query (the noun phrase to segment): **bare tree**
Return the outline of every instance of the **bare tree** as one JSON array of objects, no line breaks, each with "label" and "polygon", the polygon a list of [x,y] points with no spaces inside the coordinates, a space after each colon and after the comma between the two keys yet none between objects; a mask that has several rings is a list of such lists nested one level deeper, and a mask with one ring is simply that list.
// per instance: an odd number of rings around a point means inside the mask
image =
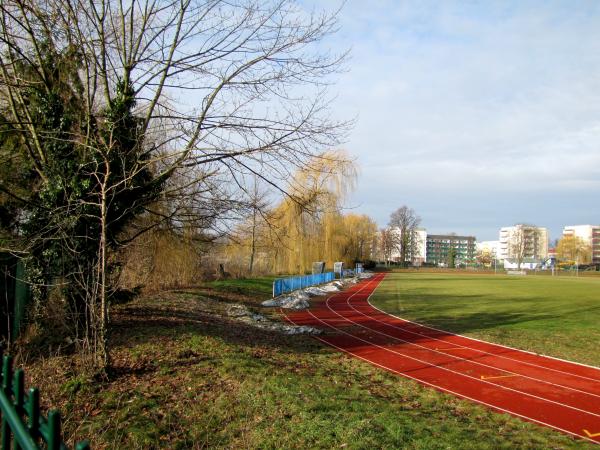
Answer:
[{"label": "bare tree", "polygon": [[250,255],[248,271],[251,275],[254,267],[254,263],[256,252],[257,237],[258,225],[259,227],[258,217],[261,211],[265,211],[266,201],[265,202],[266,195],[259,192],[257,184],[255,182],[250,199],[251,218],[250,233]]},{"label": "bare tree", "polygon": [[420,218],[413,209],[406,206],[402,206],[391,214],[389,223],[389,227],[397,229],[399,233],[399,241],[397,244],[396,248],[400,253],[400,260],[401,264],[407,264],[415,254],[419,242],[418,239],[417,228],[422,220]]},{"label": "bare tree", "polygon": [[398,242],[397,236],[389,229],[381,229],[379,232],[380,236],[379,245],[379,250],[382,258],[387,266],[391,260],[393,252],[397,248]]},{"label": "bare tree", "polygon": [[[316,45],[337,29],[336,13],[308,13],[292,0],[272,2],[201,0],[152,1],[6,0],[0,4],[0,101],[1,125],[8,129],[2,148],[2,161],[17,162],[24,177],[0,180],[0,189],[15,204],[10,247],[27,253],[48,254],[49,242],[64,239],[52,249],[62,261],[85,253],[94,266],[93,277],[86,268],[71,264],[65,278],[77,271],[87,297],[99,308],[88,316],[98,326],[99,352],[104,365],[109,362],[106,350],[111,251],[145,231],[122,234],[141,215],[155,214],[167,221],[180,222],[191,216],[195,208],[180,208],[186,202],[176,202],[165,212],[151,208],[159,198],[198,193],[204,196],[201,211],[215,214],[211,224],[222,218],[223,202],[233,209],[244,205],[247,182],[257,176],[278,191],[286,192],[290,172],[324,149],[339,144],[349,124],[330,120],[326,91],[331,74],[339,72],[344,56],[319,50]],[[27,234],[33,218],[45,216],[46,224]],[[176,173],[187,179],[185,183],[171,183]]]},{"label": "bare tree", "polygon": [[269,191],[259,185],[258,181],[256,178],[248,193],[247,216],[245,221],[239,229],[238,233],[242,234],[239,239],[247,242],[249,249],[248,273],[253,274],[257,251],[260,245],[260,229],[270,225],[270,212],[268,211],[269,201]]},{"label": "bare tree", "polygon": [[532,258],[539,259],[546,255],[542,255],[543,240],[545,239],[545,235],[539,227],[532,225],[519,224],[514,226],[510,234],[508,243],[509,257],[515,258],[517,261],[517,266],[520,271],[524,258]]}]

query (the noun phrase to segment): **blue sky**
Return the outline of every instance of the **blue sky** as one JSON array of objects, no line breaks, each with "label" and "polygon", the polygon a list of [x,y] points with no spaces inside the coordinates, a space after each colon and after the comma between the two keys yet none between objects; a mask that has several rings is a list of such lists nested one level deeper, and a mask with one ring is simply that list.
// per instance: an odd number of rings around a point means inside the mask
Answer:
[{"label": "blue sky", "polygon": [[405,204],[415,209],[430,233],[454,232],[476,236],[480,240],[497,239],[498,228],[521,222],[549,227],[551,237],[558,237],[564,225],[600,222],[600,2],[454,1],[349,1],[341,12],[339,33],[327,42],[337,49],[351,46],[351,58],[333,91],[338,93],[332,113],[340,117],[357,117],[357,123],[344,147],[357,158],[361,176],[350,205],[354,211],[368,214],[384,227],[392,211]]}]

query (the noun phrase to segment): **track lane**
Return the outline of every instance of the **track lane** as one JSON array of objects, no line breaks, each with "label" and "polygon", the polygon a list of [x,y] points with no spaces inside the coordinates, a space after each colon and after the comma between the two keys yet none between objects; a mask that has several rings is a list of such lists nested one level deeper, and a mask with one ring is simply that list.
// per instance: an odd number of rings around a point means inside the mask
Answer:
[{"label": "track lane", "polygon": [[[600,404],[599,397],[567,386],[553,384],[539,376],[535,378],[527,376],[513,369],[495,367],[492,360],[486,364],[435,350],[419,343],[410,342],[380,331],[377,327],[359,324],[371,333],[367,341],[382,348],[402,351],[402,355],[413,357],[432,364],[438,367],[450,370],[454,373],[466,374],[501,387],[525,394],[542,398],[548,401],[571,407],[575,410],[593,414],[600,419]],[[357,323],[350,319],[351,323]]]},{"label": "track lane", "polygon": [[[600,371],[584,365],[586,374],[573,377],[563,369],[575,364],[551,359],[540,361],[540,357],[513,349],[463,337],[458,341],[445,339],[456,335],[425,327],[385,314],[368,303],[368,298],[383,277],[378,275],[328,299],[308,311],[286,314],[291,322],[303,325],[319,326],[334,332],[318,338],[322,342],[379,366],[439,389],[559,430],[598,443],[598,437],[591,437],[600,426],[600,409],[596,389],[588,393],[589,386],[584,383],[591,373],[596,376]],[[516,374],[505,365],[509,361],[522,354],[536,357],[523,365],[538,372]],[[577,386],[561,385],[541,378],[545,369],[560,374],[560,383],[575,382]],[[486,349],[473,349],[465,345],[470,341]],[[560,362],[558,370],[547,366],[554,362]],[[457,353],[473,352],[466,355],[452,354]],[[499,368],[494,365],[501,360]],[[511,357],[502,359],[508,353]]]},{"label": "track lane", "polygon": [[[345,305],[336,306],[334,310],[349,320],[372,331],[397,341],[432,351],[439,355],[447,355],[447,364],[451,364],[461,361],[467,361],[483,370],[488,370],[492,373],[484,375],[488,377],[503,376],[514,378],[508,381],[509,386],[514,381],[526,380],[559,389],[560,393],[564,390],[577,394],[584,402],[592,402],[590,407],[600,413],[600,382],[595,382],[595,380],[585,379],[566,373],[557,371],[551,371],[547,368],[527,364],[512,358],[499,358],[497,354],[492,354],[473,348],[458,346],[439,338],[423,339],[421,335],[412,332],[408,332],[401,327],[387,321],[376,315],[369,315],[372,309],[367,305],[367,312],[364,304],[357,306],[353,303],[358,303],[362,300],[355,300],[358,296],[346,299]],[[330,309],[332,308],[332,303],[326,302]],[[350,307],[352,311],[346,311],[346,305]]]},{"label": "track lane", "polygon": [[554,372],[567,374],[573,377],[589,381],[600,382],[600,368],[583,364],[514,348],[452,333],[409,321],[383,311],[371,304],[367,297],[367,304],[390,323],[395,323],[420,336],[443,340],[447,343],[509,360],[513,359],[534,367],[539,367]]}]

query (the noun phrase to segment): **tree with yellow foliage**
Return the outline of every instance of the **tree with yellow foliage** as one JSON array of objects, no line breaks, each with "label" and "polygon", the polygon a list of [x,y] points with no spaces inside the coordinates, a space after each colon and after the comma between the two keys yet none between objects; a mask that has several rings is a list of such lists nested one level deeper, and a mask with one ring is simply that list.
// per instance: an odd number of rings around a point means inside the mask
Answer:
[{"label": "tree with yellow foliage", "polygon": [[589,264],[591,261],[591,246],[579,237],[570,235],[562,237],[559,241],[556,248],[557,256],[560,260],[572,261],[573,263],[584,264]]},{"label": "tree with yellow foliage", "polygon": [[228,264],[238,264],[239,272],[248,273],[245,267],[252,267],[255,272],[265,272],[294,274],[308,272],[315,261],[325,261],[328,268],[336,261],[343,261],[350,266],[356,261],[370,258],[376,244],[377,226],[367,215],[343,214],[343,202],[349,192],[353,189],[356,178],[356,169],[352,160],[342,151],[331,151],[313,159],[303,168],[298,170],[289,182],[289,190],[282,200],[271,210],[260,209],[260,215],[255,207],[246,221],[238,227],[225,252]]},{"label": "tree with yellow foliage", "polygon": [[345,256],[349,257],[352,261],[363,261],[372,258],[376,245],[378,229],[376,223],[367,215],[352,214],[343,215],[345,245],[346,249]]},{"label": "tree with yellow foliage", "polygon": [[354,188],[356,177],[356,167],[343,151],[330,151],[312,160],[306,166],[298,171],[291,181],[289,194],[274,210],[274,235],[273,249],[276,254],[273,265],[275,270],[290,273],[302,273],[308,271],[314,261],[324,261],[329,265],[341,257],[343,221],[341,215],[342,202],[350,191]]}]

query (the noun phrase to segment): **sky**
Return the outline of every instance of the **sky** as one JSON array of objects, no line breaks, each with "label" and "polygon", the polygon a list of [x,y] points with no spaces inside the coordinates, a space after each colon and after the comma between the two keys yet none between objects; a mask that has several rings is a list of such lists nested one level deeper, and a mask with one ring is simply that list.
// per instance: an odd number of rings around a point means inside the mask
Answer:
[{"label": "sky", "polygon": [[429,234],[452,232],[476,236],[478,240],[497,240],[499,227],[525,223],[548,227],[552,239],[560,237],[563,226],[600,222],[600,2],[596,1],[372,1],[348,0],[340,14],[340,31],[326,42],[335,50],[350,47],[351,56],[332,90],[336,95],[332,115],[358,120],[344,147],[356,157],[360,173],[357,189],[349,201],[349,211],[368,214],[383,228],[393,211],[404,204],[416,210]]}]

